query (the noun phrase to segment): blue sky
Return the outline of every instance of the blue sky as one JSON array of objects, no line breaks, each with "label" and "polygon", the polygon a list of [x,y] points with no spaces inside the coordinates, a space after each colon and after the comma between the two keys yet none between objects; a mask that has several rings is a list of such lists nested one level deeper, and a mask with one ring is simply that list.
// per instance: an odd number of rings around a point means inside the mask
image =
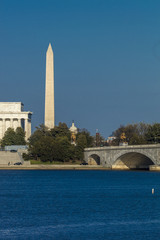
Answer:
[{"label": "blue sky", "polygon": [[22,1],[0,0],[0,101],[23,101],[26,110],[33,111],[32,130],[44,121],[45,64],[45,56],[49,41],[53,46],[55,64],[55,91],[56,123],[65,122],[70,126],[73,119],[77,127],[87,129],[93,134],[98,130],[106,138],[122,124],[133,123],[142,121],[150,123],[160,122],[160,20],[160,1],[118,0],[76,0],[72,1],[68,0]]}]

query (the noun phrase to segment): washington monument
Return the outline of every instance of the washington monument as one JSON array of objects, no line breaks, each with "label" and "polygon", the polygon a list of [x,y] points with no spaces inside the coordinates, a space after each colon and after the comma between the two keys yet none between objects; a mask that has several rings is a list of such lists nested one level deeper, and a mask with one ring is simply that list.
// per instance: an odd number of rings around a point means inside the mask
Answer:
[{"label": "washington monument", "polygon": [[55,120],[54,105],[54,58],[53,51],[50,43],[49,45],[46,54],[46,77],[45,94],[45,126],[49,128],[49,129],[54,128],[55,124]]}]

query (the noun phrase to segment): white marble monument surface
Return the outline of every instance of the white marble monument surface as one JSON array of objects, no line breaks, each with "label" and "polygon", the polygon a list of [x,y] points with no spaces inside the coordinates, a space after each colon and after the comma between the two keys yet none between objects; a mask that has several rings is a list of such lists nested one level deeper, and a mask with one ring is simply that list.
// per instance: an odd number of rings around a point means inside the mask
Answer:
[{"label": "white marble monument surface", "polygon": [[26,133],[26,140],[30,137],[31,133],[31,120],[32,112],[28,111],[28,112],[23,111],[23,104],[20,102],[0,102],[0,139],[2,139],[6,130],[10,127],[16,130],[17,127],[22,127]]},{"label": "white marble monument surface", "polygon": [[45,121],[44,125],[49,128],[49,129],[54,128],[55,124],[55,120],[54,97],[54,58],[53,51],[51,45],[52,44],[49,44],[46,55],[46,76],[45,93]]}]

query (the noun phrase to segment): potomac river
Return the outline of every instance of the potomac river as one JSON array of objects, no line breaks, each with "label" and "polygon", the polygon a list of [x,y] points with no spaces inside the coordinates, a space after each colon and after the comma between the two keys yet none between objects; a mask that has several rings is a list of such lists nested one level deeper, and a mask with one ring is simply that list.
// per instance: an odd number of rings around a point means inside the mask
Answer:
[{"label": "potomac river", "polygon": [[[0,239],[30,239],[81,240],[104,239],[109,240],[158,240],[160,235],[160,172],[138,171],[97,171],[88,170],[84,171],[66,170],[0,170]],[[152,188],[156,189],[152,195]]]}]

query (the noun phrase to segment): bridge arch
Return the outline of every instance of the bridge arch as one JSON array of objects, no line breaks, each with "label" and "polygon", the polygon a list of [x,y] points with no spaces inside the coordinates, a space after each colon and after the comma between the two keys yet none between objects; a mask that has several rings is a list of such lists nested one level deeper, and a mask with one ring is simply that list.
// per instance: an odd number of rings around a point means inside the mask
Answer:
[{"label": "bridge arch", "polygon": [[156,162],[154,158],[148,153],[138,151],[134,151],[130,150],[131,151],[122,152],[116,155],[115,156],[113,160],[112,168],[115,169],[149,169],[149,166],[152,165],[156,164]]},{"label": "bridge arch", "polygon": [[91,165],[100,165],[100,156],[96,154],[91,154],[88,158],[88,164]]}]

